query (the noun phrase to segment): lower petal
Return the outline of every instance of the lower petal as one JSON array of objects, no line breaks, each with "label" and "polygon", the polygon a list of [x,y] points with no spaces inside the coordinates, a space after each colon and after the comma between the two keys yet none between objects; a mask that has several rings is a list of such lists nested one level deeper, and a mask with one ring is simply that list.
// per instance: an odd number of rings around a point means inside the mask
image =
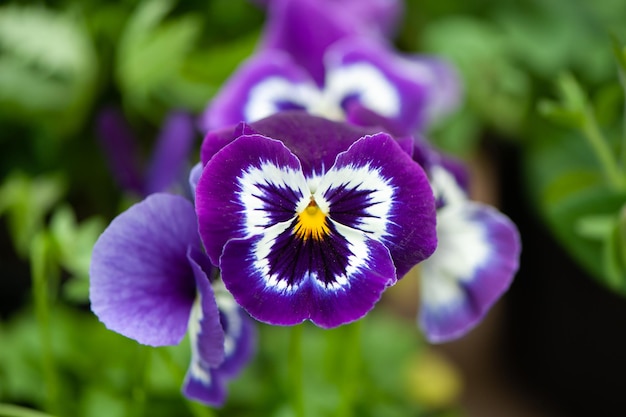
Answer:
[{"label": "lower petal", "polygon": [[224,283],[235,299],[250,315],[260,321],[275,325],[294,325],[308,319],[317,325],[326,328],[335,327],[359,319],[372,309],[386,288],[395,282],[395,269],[388,250],[380,243],[352,230],[341,231],[345,242],[339,242],[336,235],[333,242],[297,245],[295,240],[286,245],[292,230],[288,229],[271,237],[260,235],[245,239],[233,239],[227,243],[220,261]]},{"label": "lower petal", "polygon": [[515,225],[504,215],[492,207],[482,204],[468,201],[463,204],[448,206],[438,212],[438,230],[439,246],[431,257],[422,263],[421,277],[422,281],[421,290],[420,324],[430,342],[442,342],[452,340],[462,336],[478,324],[491,307],[508,288],[518,267],[520,248],[519,236]]}]

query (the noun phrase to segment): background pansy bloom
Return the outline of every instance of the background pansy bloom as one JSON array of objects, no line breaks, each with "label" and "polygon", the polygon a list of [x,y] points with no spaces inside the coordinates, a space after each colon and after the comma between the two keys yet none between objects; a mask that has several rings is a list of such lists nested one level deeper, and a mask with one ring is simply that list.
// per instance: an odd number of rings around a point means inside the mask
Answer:
[{"label": "background pansy bloom", "polygon": [[225,398],[225,382],[236,373],[251,355],[253,332],[246,314],[225,296],[214,276],[216,271],[203,251],[197,229],[197,223],[193,205],[183,197],[167,194],[154,194],[131,207],[114,219],[95,244],[90,271],[90,298],[92,310],[108,328],[143,344],[154,346],[174,345],[179,343],[188,331],[192,347],[191,362],[186,375],[183,391],[189,398],[213,405],[221,405]]},{"label": "background pansy bloom", "polygon": [[277,325],[293,325],[308,319],[320,327],[333,327],[359,319],[373,307],[387,287],[393,284],[413,266],[428,257],[436,247],[434,198],[424,171],[389,135],[382,133],[368,135],[366,130],[308,115],[304,112],[283,112],[253,124],[223,130],[207,136],[202,154],[205,165],[196,190],[196,205],[201,236],[211,260],[219,264],[224,284],[239,304],[258,320]]},{"label": "background pansy bloom", "polygon": [[363,37],[353,37],[340,40],[325,50],[323,63],[324,76],[320,85],[299,61],[285,51],[272,49],[261,51],[246,61],[229,79],[217,96],[212,100],[202,117],[201,123],[205,129],[223,127],[243,121],[252,122],[286,109],[303,109],[312,114],[335,120],[346,120],[354,124],[366,126],[382,126],[386,131],[395,135],[406,135],[426,128],[430,123],[456,107],[460,96],[459,85],[454,71],[441,60],[433,57],[413,57],[400,55],[388,47]]},{"label": "background pansy bloom", "polygon": [[455,161],[447,159],[430,148],[423,142],[417,142],[414,152],[414,159],[423,164],[430,178],[437,201],[437,228],[438,246],[434,254],[421,264],[421,282],[419,324],[430,342],[444,342],[461,337],[479,323],[493,305],[509,287],[518,268],[521,248],[519,234],[515,225],[508,217],[489,205],[470,200],[467,195],[467,172]]}]

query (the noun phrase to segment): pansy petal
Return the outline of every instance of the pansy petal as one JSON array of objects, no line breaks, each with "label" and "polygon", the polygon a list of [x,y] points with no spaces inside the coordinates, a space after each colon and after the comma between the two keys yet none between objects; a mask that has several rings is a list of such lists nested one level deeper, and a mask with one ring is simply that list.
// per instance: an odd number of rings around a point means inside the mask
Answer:
[{"label": "pansy petal", "polygon": [[478,203],[468,201],[464,204],[456,204],[443,207],[439,212],[438,221],[439,246],[434,254],[422,263],[421,278],[421,302],[419,322],[428,339],[433,342],[442,342],[461,337],[478,323],[502,294],[507,290],[518,267],[520,248],[519,236],[515,225],[505,216],[492,207]]},{"label": "pansy petal", "polygon": [[241,306],[256,319],[274,325],[294,325],[308,319],[320,327],[329,328],[356,320],[364,316],[377,302],[385,288],[395,282],[395,270],[388,251],[383,245],[351,229],[343,230],[343,235],[336,231],[321,241],[305,240],[293,236],[290,230],[283,228],[282,232],[271,230],[263,235],[257,235],[247,239],[233,239],[226,245],[221,261],[222,276],[226,286]]},{"label": "pansy petal", "polygon": [[256,345],[256,333],[254,324],[249,316],[236,302],[232,295],[225,287],[221,280],[215,282],[213,285],[217,303],[219,308],[221,321],[225,334],[225,340],[224,347],[225,359],[219,366],[218,372],[221,376],[230,378],[236,376],[249,361],[254,353]]},{"label": "pansy petal", "polygon": [[365,127],[354,126],[347,123],[332,121],[321,117],[313,116],[303,111],[286,111],[251,124],[252,128],[265,136],[280,140],[297,156],[302,166],[302,170],[307,177],[324,173],[333,165],[338,154],[345,151],[357,140],[363,137],[380,131]]},{"label": "pansy petal", "polygon": [[[351,107],[350,102],[355,101],[383,119],[390,119],[393,125],[393,135],[409,135],[424,125],[427,116],[426,112],[433,84],[436,80],[430,67],[420,62],[408,59],[385,46],[363,38],[347,38],[330,47],[325,56],[326,74],[325,93],[333,97],[333,101],[343,101],[347,110],[358,110],[358,107]],[[376,120],[375,124],[380,124],[380,120]],[[358,120],[364,119],[361,114]]]},{"label": "pansy petal", "polygon": [[[217,407],[222,406],[226,399],[226,389],[225,385],[226,381],[220,376],[217,370],[199,362],[192,362],[190,368],[185,377],[183,384],[182,392],[186,397],[210,406]],[[195,365],[196,368],[192,370]]]},{"label": "pansy petal", "polygon": [[187,167],[187,161],[195,138],[195,134],[192,117],[187,113],[180,111],[173,111],[167,117],[157,140],[156,147],[147,173],[145,193],[147,195],[158,192],[166,191],[182,178]]},{"label": "pansy petal", "polygon": [[393,138],[386,134],[381,133],[358,140],[346,152],[339,155],[334,166],[321,181],[316,192],[330,208],[329,216],[334,221],[363,232],[372,238],[381,242],[389,249],[398,273],[400,278],[412,267],[432,254],[437,244],[435,221],[435,208],[434,197],[424,171],[400,146]]},{"label": "pansy petal", "polygon": [[189,247],[200,248],[196,219],[192,204],[182,197],[165,194],[154,194],[133,206],[115,218],[99,238],[94,246],[90,271],[90,297],[92,310],[108,328],[144,344],[156,346],[177,344],[184,336],[196,291],[194,275],[186,254]]},{"label": "pansy petal", "polygon": [[188,258],[192,267],[198,292],[195,304],[189,319],[188,329],[193,345],[192,350],[199,361],[213,367],[217,366],[223,362],[225,356],[224,347],[225,334],[221,324],[216,298],[208,275],[216,272],[215,268],[211,265],[206,255],[198,249],[189,249]]},{"label": "pansy petal", "polygon": [[282,222],[294,216],[295,204],[303,195],[306,183],[298,160],[281,142],[258,135],[242,136],[218,152],[205,166],[196,190],[196,208],[198,216],[200,233],[208,254],[213,263],[218,264],[224,246],[228,240],[260,233],[265,228],[277,222]]},{"label": "pansy petal", "polygon": [[111,171],[118,184],[125,189],[129,190],[141,195],[143,192],[143,179],[140,169],[140,160],[137,148],[136,139],[131,129],[120,110],[115,108],[106,108],[99,113],[97,123],[97,131],[99,139]]},{"label": "pansy petal", "polygon": [[243,121],[250,122],[258,120],[283,110],[297,108],[301,109],[309,107],[313,102],[318,100],[319,90],[307,73],[292,61],[291,57],[286,52],[269,50],[257,54],[242,64],[216,96],[210,103],[201,120],[202,127],[207,131],[233,125]]},{"label": "pansy petal", "polygon": [[269,6],[266,27],[261,42],[261,50],[281,50],[287,52],[302,67],[306,69],[319,86],[323,85],[325,72],[323,64],[323,57],[327,48],[337,41],[347,36],[362,34],[368,30],[362,23],[352,18],[352,16],[329,2],[314,0],[273,0]]}]

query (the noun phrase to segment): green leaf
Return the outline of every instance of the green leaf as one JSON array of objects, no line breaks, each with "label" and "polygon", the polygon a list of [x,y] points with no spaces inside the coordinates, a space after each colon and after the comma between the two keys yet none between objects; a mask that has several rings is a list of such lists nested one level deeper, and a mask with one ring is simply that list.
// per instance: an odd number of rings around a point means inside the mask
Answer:
[{"label": "green leaf", "polygon": [[37,6],[27,6],[7,5],[0,8],[0,112],[32,123],[34,119],[47,129],[52,129],[61,137],[75,130],[83,121],[94,93],[94,86],[97,76],[96,55],[85,27],[77,17]]},{"label": "green leaf", "polygon": [[60,177],[50,176],[32,179],[18,172],[8,177],[0,188],[0,214],[6,213],[10,232],[16,249],[21,256],[26,257],[33,237],[43,227],[44,219],[48,212],[61,198],[65,190],[65,183]]},{"label": "green leaf", "polygon": [[141,3],[130,18],[120,39],[116,67],[116,74],[119,85],[130,106],[148,115],[155,115],[155,105],[150,101],[170,90],[173,86],[180,85],[180,72],[185,58],[192,48],[200,32],[201,22],[198,17],[189,15],[163,22],[163,20],[173,6],[173,2],[169,0],[154,0]]}]

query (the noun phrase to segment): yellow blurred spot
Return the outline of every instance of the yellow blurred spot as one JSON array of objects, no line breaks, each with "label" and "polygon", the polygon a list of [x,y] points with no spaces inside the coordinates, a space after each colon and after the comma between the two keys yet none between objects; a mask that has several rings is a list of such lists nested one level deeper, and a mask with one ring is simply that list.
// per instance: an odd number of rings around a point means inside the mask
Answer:
[{"label": "yellow blurred spot", "polygon": [[330,231],[326,222],[326,215],[317,205],[314,199],[312,197],[309,205],[298,215],[298,219],[294,231],[296,235],[304,240],[311,238],[317,240],[321,240],[324,236],[328,235]]},{"label": "yellow blurred spot", "polygon": [[431,409],[439,409],[453,405],[457,402],[462,389],[462,382],[461,377],[458,371],[445,357],[438,353],[428,349],[413,357],[409,362],[406,375],[408,392],[411,399],[421,406]]}]

